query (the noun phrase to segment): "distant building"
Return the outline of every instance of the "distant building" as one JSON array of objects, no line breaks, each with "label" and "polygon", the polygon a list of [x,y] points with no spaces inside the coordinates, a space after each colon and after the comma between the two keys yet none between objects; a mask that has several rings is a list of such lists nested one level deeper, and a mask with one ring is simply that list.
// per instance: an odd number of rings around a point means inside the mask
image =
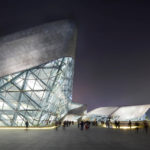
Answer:
[{"label": "distant building", "polygon": [[76,27],[71,21],[65,20],[50,23],[46,24],[13,34],[0,39],[0,126],[25,126],[25,122],[28,121],[30,126],[45,126],[64,117],[68,112],[68,103],[70,103],[72,99],[72,89],[74,66],[75,51],[76,37]]},{"label": "distant building", "polygon": [[130,121],[128,120],[135,121],[150,120],[150,105],[137,105],[133,106],[129,106],[115,107],[103,107],[97,108],[87,113],[88,114],[84,116],[83,119],[95,120],[95,119],[99,121],[106,121],[109,117],[113,122],[113,120],[126,121]]},{"label": "distant building", "polygon": [[83,104],[81,104],[72,102],[68,104],[68,108],[69,108],[67,115],[64,117],[63,121],[67,120],[68,121],[72,121],[76,122],[81,118],[87,113],[87,105]]}]

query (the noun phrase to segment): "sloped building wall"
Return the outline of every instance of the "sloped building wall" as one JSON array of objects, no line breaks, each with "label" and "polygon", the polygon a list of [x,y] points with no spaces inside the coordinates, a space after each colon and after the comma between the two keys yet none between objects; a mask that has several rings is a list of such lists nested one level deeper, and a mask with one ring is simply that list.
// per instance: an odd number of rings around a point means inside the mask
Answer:
[{"label": "sloped building wall", "polygon": [[0,126],[25,126],[25,121],[28,121],[30,126],[45,126],[50,124],[54,121],[56,121],[60,119],[67,114],[68,110],[68,104],[72,99],[72,88],[74,68],[74,60],[76,36],[76,30],[75,26],[72,22],[65,20],[47,24],[37,27],[5,37],[0,39],[0,106]]}]

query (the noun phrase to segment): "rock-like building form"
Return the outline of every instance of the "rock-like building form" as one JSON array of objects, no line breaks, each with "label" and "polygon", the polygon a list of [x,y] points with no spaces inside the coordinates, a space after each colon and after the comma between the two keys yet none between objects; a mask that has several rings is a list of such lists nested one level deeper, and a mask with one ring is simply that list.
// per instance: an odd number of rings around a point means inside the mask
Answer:
[{"label": "rock-like building form", "polygon": [[25,126],[25,121],[28,121],[30,126],[45,126],[55,121],[60,119],[67,114],[68,110],[68,104],[72,99],[72,90],[73,76],[75,53],[76,36],[77,32],[76,28],[73,22],[67,20],[64,20],[46,24],[36,27],[4,37],[0,39],[0,106],[0,126]]},{"label": "rock-like building form", "polygon": [[72,102],[68,104],[68,109],[69,107],[67,115],[63,118],[63,121],[66,121],[64,120],[68,121],[72,121],[76,122],[80,119],[85,115],[87,114],[87,105],[83,104],[81,104]]},{"label": "rock-like building form", "polygon": [[96,119],[96,120],[101,121],[106,121],[107,119],[111,119],[113,121],[117,120],[122,121],[129,121],[129,120],[133,121],[137,121],[150,120],[150,105],[148,104],[146,105],[140,105],[130,106],[114,107],[100,107],[93,110],[87,113],[83,118],[84,119],[88,119],[92,121]]}]

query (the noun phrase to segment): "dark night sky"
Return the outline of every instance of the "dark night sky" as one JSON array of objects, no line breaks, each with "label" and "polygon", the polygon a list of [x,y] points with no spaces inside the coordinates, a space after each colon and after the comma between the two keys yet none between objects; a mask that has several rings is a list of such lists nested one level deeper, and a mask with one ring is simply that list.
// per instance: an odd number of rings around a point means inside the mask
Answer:
[{"label": "dark night sky", "polygon": [[81,0],[40,0],[42,1],[34,0],[15,0],[9,1],[5,0],[4,2],[0,1],[0,36],[1,36],[18,31],[44,23],[62,19],[72,19],[76,22],[78,29],[78,36],[76,54],[76,60],[74,84],[73,95],[73,101],[81,103],[88,104],[88,109],[90,110],[96,107],[104,106],[146,104],[150,103],[150,4],[139,1],[119,1]]}]

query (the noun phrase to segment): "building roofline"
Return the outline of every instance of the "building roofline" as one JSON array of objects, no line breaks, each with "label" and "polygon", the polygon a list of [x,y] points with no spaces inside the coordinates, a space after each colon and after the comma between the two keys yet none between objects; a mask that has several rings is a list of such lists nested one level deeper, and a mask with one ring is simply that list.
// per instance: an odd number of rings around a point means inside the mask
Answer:
[{"label": "building roofline", "polygon": [[75,25],[72,21],[68,20],[60,20],[62,21],[57,21],[50,23],[48,23],[38,26],[22,31],[12,34],[0,38],[0,68],[1,72],[0,73],[0,77],[10,74],[28,69],[45,63],[51,61],[64,57],[70,57],[75,58],[75,50],[76,46],[77,30]]}]

